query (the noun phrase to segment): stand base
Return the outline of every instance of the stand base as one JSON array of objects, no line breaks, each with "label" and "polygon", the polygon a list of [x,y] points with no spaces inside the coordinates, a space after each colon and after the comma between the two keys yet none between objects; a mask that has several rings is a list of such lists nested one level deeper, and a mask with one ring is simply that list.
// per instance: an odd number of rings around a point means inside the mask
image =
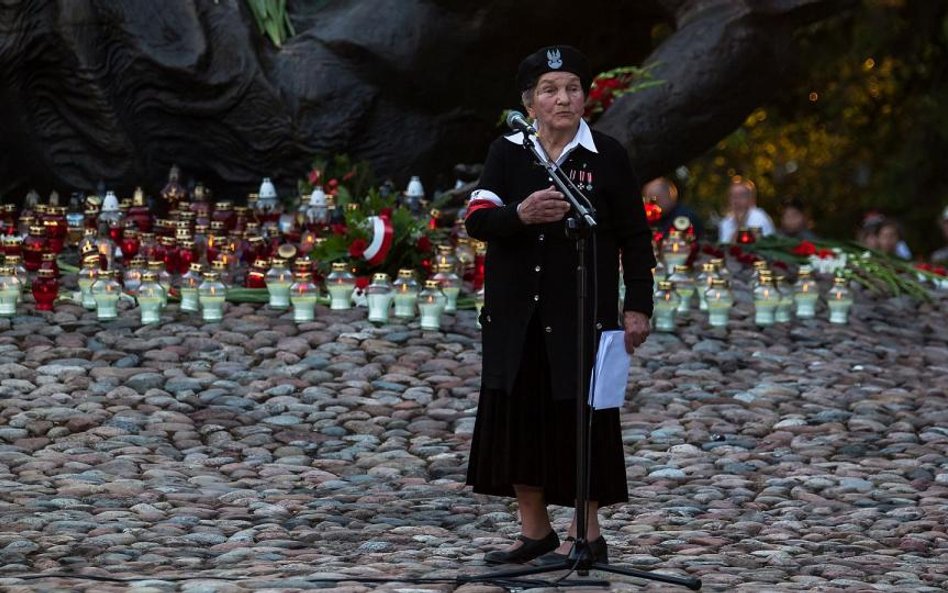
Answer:
[{"label": "stand base", "polygon": [[[584,577],[592,570],[683,586],[694,591],[700,590],[702,585],[700,579],[689,577],[681,577],[636,569],[616,566],[592,561],[593,557],[585,542],[577,542],[568,558],[557,564],[540,566],[533,566],[473,576],[457,577],[458,584],[474,582],[515,580],[526,576],[544,574],[566,570],[574,570],[579,576]],[[609,586],[609,581],[581,581],[584,586]],[[557,581],[556,585],[570,584],[576,586],[579,581]]]}]

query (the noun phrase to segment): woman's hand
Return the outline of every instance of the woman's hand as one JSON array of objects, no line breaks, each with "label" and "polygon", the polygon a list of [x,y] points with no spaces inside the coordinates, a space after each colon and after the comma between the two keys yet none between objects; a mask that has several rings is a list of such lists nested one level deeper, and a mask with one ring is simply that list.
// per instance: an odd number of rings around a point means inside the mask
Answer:
[{"label": "woman's hand", "polygon": [[635,348],[645,342],[650,332],[650,325],[649,318],[642,313],[635,311],[626,311],[624,314],[624,337],[625,347],[629,355],[634,353]]},{"label": "woman's hand", "polygon": [[555,222],[561,220],[570,209],[570,204],[564,200],[562,192],[557,192],[552,185],[548,188],[534,192],[518,205],[517,213],[521,221],[525,224],[538,224]]}]

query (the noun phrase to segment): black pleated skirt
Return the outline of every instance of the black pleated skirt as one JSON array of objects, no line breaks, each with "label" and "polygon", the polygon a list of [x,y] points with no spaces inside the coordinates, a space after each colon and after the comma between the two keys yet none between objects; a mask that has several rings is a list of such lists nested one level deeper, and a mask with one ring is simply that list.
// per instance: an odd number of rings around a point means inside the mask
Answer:
[{"label": "black pleated skirt", "polygon": [[[512,393],[494,389],[481,389],[471,449],[466,482],[478,493],[514,497],[513,484],[543,488],[546,504],[574,506],[576,490],[576,406],[574,401],[554,401],[550,386],[550,371],[540,324],[535,316],[530,324],[518,375]],[[601,507],[629,500],[618,408],[593,412],[589,498]]]}]

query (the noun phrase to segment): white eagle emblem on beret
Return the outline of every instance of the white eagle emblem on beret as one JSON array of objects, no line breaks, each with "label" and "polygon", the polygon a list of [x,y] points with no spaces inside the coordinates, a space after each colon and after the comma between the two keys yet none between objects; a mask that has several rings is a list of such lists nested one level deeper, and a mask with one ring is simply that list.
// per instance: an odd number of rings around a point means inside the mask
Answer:
[{"label": "white eagle emblem on beret", "polygon": [[561,52],[557,49],[552,49],[547,51],[548,66],[553,69],[559,69],[563,64],[561,57]]}]

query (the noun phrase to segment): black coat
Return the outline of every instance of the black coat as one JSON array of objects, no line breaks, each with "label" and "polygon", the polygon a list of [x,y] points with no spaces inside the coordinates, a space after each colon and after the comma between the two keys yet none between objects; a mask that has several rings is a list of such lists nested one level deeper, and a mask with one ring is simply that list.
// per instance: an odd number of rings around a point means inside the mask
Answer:
[{"label": "black coat", "polygon": [[[574,399],[576,392],[576,335],[578,330],[576,295],[576,244],[566,235],[564,222],[525,226],[516,214],[516,206],[533,192],[551,186],[546,171],[534,162],[532,153],[505,137],[492,142],[478,188],[500,198],[502,205],[470,210],[465,223],[470,236],[487,242],[485,278],[485,303],[481,315],[483,350],[482,387],[511,391],[520,362],[528,324],[533,315],[539,315],[552,374],[554,399]],[[622,309],[651,315],[654,258],[638,182],[623,147],[611,137],[593,131],[596,153],[579,144],[560,166],[588,196],[595,207],[598,223],[595,246],[587,248],[588,319],[592,319],[595,305],[595,336],[589,336],[583,375],[587,380],[599,331],[623,328],[618,301],[619,260],[621,256],[626,294]]]}]

